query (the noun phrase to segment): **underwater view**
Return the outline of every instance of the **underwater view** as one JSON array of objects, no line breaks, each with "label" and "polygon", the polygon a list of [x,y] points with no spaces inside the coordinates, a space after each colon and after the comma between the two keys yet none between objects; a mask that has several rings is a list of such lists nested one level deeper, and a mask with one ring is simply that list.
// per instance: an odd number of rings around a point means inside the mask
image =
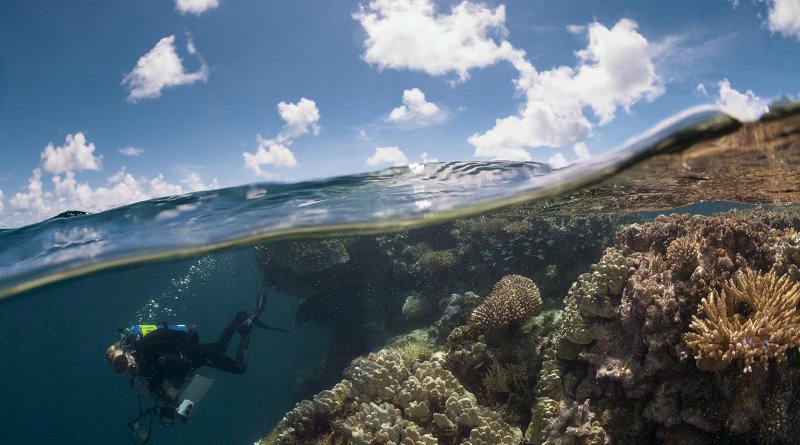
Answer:
[{"label": "underwater view", "polygon": [[793,444],[800,426],[800,104],[777,104],[758,122],[744,125],[718,112],[700,111],[677,117],[636,142],[584,165],[555,170],[533,163],[442,163],[292,185],[260,184],[143,202],[97,214],[73,212],[31,226],[0,231],[0,301],[2,391],[5,408],[0,425],[6,443],[125,443],[382,444]]},{"label": "underwater view", "polygon": [[800,0],[725,0],[650,2],[631,0],[145,0],[125,1],[1,0],[0,5],[0,445],[58,444],[215,445],[791,445],[800,441]]}]

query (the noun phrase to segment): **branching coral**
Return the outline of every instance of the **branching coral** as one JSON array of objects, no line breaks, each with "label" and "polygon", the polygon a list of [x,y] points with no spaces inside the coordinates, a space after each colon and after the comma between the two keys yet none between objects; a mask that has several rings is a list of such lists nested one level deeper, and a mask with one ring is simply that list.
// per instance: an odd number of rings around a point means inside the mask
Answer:
[{"label": "branching coral", "polygon": [[695,237],[687,235],[675,239],[669,245],[667,249],[667,260],[674,269],[679,274],[684,278],[688,277],[694,271],[698,264],[698,257],[700,246]]},{"label": "branching coral", "polygon": [[502,397],[507,397],[515,391],[524,391],[528,379],[527,372],[527,366],[524,362],[519,364],[509,363],[501,364],[497,361],[493,361],[492,365],[488,370],[483,379],[483,384],[486,390],[487,398],[497,403],[503,404]]},{"label": "branching coral", "polygon": [[489,297],[473,311],[469,321],[470,325],[486,329],[506,327],[514,323],[523,321],[533,315],[540,309],[542,302],[539,290],[535,283],[528,278],[518,275],[508,275],[500,280],[494,287]]},{"label": "branching coral", "polygon": [[698,368],[712,371],[726,368],[734,359],[743,358],[745,372],[750,372],[757,361],[766,369],[769,359],[774,357],[778,363],[784,360],[788,349],[800,346],[800,313],[797,308],[800,303],[800,284],[791,282],[787,275],[778,276],[773,272],[762,274],[751,270],[741,271],[725,284],[719,292],[715,290],[701,302],[704,318],[693,316],[690,327],[692,331],[683,336],[684,342],[695,351]]}]

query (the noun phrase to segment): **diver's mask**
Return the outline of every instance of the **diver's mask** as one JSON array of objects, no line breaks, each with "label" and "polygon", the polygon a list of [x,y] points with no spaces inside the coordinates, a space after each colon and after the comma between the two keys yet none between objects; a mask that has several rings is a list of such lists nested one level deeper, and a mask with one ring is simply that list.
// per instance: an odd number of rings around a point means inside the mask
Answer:
[{"label": "diver's mask", "polygon": [[117,374],[124,372],[130,377],[137,375],[138,368],[134,356],[128,351],[124,350],[118,342],[112,345],[107,351],[107,361]]}]

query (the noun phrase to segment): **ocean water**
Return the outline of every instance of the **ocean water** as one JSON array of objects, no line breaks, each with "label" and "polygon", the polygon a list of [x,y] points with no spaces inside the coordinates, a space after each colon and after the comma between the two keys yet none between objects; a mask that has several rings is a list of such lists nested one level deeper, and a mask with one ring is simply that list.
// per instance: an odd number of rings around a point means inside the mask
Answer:
[{"label": "ocean water", "polygon": [[[680,306],[670,328],[683,330],[663,340],[667,358],[658,366],[645,350],[618,351],[627,335],[655,351],[656,339],[646,325],[623,325],[625,301],[642,301],[636,292],[647,262],[665,261],[651,270],[695,286],[693,271],[711,257],[729,274],[712,272],[702,285],[717,290],[739,269],[773,270],[798,281],[792,230],[800,230],[800,213],[791,205],[800,203],[800,104],[779,103],[758,123],[744,125],[714,109],[693,110],[670,119],[616,151],[557,171],[536,163],[480,162],[426,164],[296,184],[258,184],[147,201],[92,215],[75,214],[0,233],[0,442],[12,444],[106,444],[131,442],[127,422],[138,414],[138,397],[125,380],[106,366],[105,349],[118,338],[117,329],[139,322],[195,323],[202,341],[211,342],[238,310],[250,310],[263,285],[270,292],[264,322],[290,332],[254,330],[247,373],[237,376],[202,367],[197,373],[216,380],[187,423],[163,428],[156,419],[149,444],[250,444],[265,438],[277,426],[277,443],[356,443],[373,433],[351,433],[359,405],[352,403],[334,415],[314,417],[312,432],[288,437],[284,417],[299,402],[359,373],[345,370],[355,358],[376,352],[412,332],[442,354],[445,366],[482,408],[501,417],[519,443],[790,443],[798,429],[800,374],[800,326],[784,361],[746,372],[740,357],[721,370],[698,369],[681,338],[701,303],[691,290],[665,284],[649,298],[657,302],[668,293]],[[609,293],[615,314],[594,318],[600,333],[570,353],[557,347],[560,318],[572,286],[615,245],[627,259],[624,290]],[[470,313],[507,274],[531,278],[540,289],[544,321],[525,331],[520,325],[455,336],[457,325],[469,325]],[[693,232],[700,236],[699,262],[682,276],[666,244]],[[527,366],[525,383],[507,392],[488,390],[487,375],[509,365]],[[535,414],[535,406],[543,406],[545,371],[558,362],[561,391],[546,395],[564,414],[560,428],[556,414]],[[407,414],[409,419],[444,443],[464,443],[471,429],[448,435]],[[600,375],[609,358],[635,363],[631,378]],[[480,342],[489,352],[469,367],[455,357]],[[758,246],[745,246],[737,236],[770,229]],[[733,230],[730,241],[714,231],[753,223],[751,229]],[[640,226],[651,244],[637,251],[635,237]],[[730,271],[724,255],[712,250],[718,241],[731,251]],[[678,391],[682,378],[706,385]],[[402,403],[353,395],[359,402]],[[728,407],[740,403],[750,417]],[[678,376],[666,380],[664,369]]]}]

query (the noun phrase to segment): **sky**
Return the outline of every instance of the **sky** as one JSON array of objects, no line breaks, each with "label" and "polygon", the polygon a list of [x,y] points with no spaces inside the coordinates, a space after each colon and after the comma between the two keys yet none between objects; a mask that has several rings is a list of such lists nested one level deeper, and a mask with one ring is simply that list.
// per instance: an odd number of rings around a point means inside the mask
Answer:
[{"label": "sky", "polygon": [[757,119],[774,99],[799,95],[800,0],[726,0],[651,2],[615,0],[572,1],[518,0],[497,1],[393,0],[81,0],[0,1],[0,228],[27,225],[69,210],[98,211],[150,198],[263,181],[294,182],[424,162],[504,159],[543,162],[559,168],[612,149],[671,115],[696,105],[715,104],[743,120]]}]

